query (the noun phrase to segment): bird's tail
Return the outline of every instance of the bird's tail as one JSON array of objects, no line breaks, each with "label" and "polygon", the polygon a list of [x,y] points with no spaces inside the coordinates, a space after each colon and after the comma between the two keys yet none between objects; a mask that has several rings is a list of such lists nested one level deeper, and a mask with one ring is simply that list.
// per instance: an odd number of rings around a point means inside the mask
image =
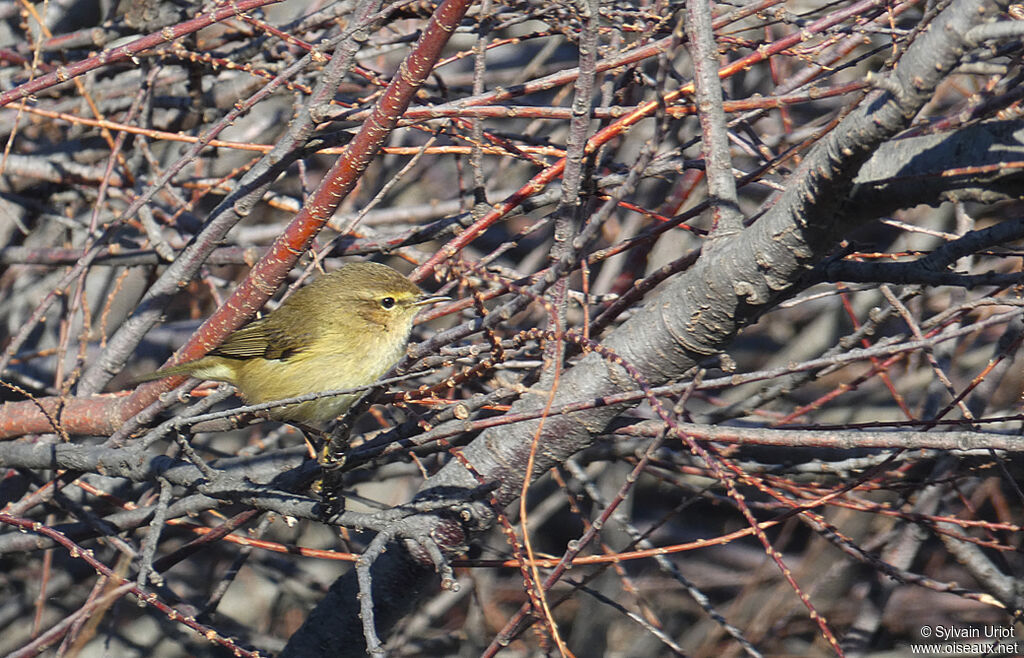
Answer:
[{"label": "bird's tail", "polygon": [[191,375],[197,368],[197,361],[193,361],[176,365],[161,369],[157,371],[139,376],[133,379],[133,383],[137,384],[178,375]]},{"label": "bird's tail", "polygon": [[236,380],[236,360],[226,359],[222,357],[210,355],[196,360],[170,366],[134,379],[135,383],[140,383],[172,376],[188,375],[203,379],[227,382],[234,384]]}]

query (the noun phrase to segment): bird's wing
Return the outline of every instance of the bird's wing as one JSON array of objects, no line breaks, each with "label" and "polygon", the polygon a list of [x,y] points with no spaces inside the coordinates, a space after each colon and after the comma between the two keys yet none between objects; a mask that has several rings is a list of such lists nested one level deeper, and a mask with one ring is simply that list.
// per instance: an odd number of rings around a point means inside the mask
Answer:
[{"label": "bird's wing", "polygon": [[273,320],[273,315],[255,321],[231,334],[222,344],[208,354],[237,359],[262,358],[271,359],[286,359],[305,348],[309,343],[312,337],[309,333],[300,331],[289,331]]}]

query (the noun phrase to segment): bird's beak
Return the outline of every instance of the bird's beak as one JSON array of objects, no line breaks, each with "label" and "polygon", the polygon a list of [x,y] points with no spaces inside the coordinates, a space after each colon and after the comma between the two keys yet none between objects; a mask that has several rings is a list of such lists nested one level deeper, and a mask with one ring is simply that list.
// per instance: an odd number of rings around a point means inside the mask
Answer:
[{"label": "bird's beak", "polygon": [[447,301],[451,301],[453,298],[446,296],[430,296],[428,297],[421,297],[416,300],[413,304],[415,306],[425,306],[441,302]]}]

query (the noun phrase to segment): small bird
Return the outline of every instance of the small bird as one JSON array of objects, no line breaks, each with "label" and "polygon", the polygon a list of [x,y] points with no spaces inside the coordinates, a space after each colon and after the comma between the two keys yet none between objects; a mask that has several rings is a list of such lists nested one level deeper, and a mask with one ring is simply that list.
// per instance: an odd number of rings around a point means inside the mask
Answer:
[{"label": "small bird", "polygon": [[[374,383],[404,355],[416,314],[421,307],[451,298],[427,295],[397,271],[380,263],[363,262],[347,264],[296,291],[277,308],[233,333],[220,345],[198,360],[174,365],[136,379],[141,382],[177,375],[227,382],[235,386],[249,404],[259,404],[324,391],[359,387]],[[361,394],[357,393],[323,398],[270,410],[273,419],[310,425],[327,423],[344,413]]]}]

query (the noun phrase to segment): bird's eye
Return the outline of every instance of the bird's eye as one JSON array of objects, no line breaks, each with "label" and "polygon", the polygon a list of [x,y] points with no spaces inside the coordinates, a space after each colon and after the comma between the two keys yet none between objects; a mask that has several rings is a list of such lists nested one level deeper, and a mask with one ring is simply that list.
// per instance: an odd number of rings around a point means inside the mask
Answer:
[{"label": "bird's eye", "polygon": [[390,309],[394,307],[397,301],[392,297],[384,297],[381,301],[381,306],[385,309]]}]

